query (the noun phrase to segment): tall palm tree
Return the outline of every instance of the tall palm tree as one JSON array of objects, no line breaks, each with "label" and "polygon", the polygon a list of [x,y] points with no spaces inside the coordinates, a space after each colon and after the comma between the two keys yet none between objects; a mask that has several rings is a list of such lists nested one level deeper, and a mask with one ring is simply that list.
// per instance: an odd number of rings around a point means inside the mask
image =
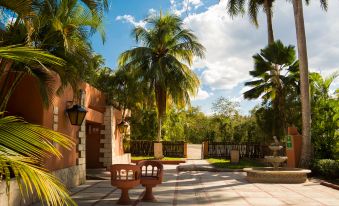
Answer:
[{"label": "tall palm tree", "polygon": [[162,15],[160,12],[160,15],[152,16],[146,19],[149,28],[136,27],[133,31],[133,35],[135,36],[136,42],[142,45],[122,53],[119,58],[119,65],[122,69],[133,70],[133,73],[144,82],[148,83],[150,88],[155,94],[155,100],[158,113],[158,129],[157,140],[161,141],[161,129],[162,119],[166,112],[166,105],[169,97],[173,103],[180,105],[185,105],[190,102],[190,94],[196,94],[199,85],[199,81],[197,77],[189,67],[192,65],[194,56],[203,58],[205,49],[198,41],[197,37],[189,30],[183,28],[183,23],[179,16],[170,14]]},{"label": "tall palm tree", "polygon": [[[261,7],[265,13],[267,22],[267,26],[268,44],[270,44],[274,43],[274,36],[272,20],[273,16],[272,12],[273,4],[275,0],[248,0],[247,11],[251,22],[252,22],[257,28],[259,24],[258,21],[258,12]],[[227,10],[229,14],[232,18],[235,16],[239,15],[243,15],[245,12],[245,7],[246,1],[244,0],[228,0]]]},{"label": "tall palm tree", "polygon": [[[300,159],[299,166],[304,167],[309,167],[311,161],[312,155],[311,132],[311,109],[309,88],[309,78],[308,63],[307,50],[305,29],[303,11],[303,4],[302,0],[292,0],[293,5],[295,25],[296,31],[297,42],[299,63],[300,75],[300,96],[301,100],[302,120],[302,144],[301,155]],[[324,10],[327,10],[327,0],[320,0],[321,6]],[[305,1],[309,3],[309,0]]]},{"label": "tall palm tree", "polygon": [[268,102],[273,105],[273,111],[278,111],[278,119],[273,126],[272,135],[281,136],[287,131],[286,118],[285,112],[286,98],[289,87],[297,87],[297,83],[294,74],[298,72],[298,62],[296,59],[295,51],[293,46],[284,46],[281,41],[277,41],[263,49],[262,49],[260,53],[253,56],[254,62],[254,70],[250,71],[250,75],[257,79],[245,83],[246,86],[253,87],[244,93],[244,97],[248,99],[256,99],[260,97],[266,102]]}]

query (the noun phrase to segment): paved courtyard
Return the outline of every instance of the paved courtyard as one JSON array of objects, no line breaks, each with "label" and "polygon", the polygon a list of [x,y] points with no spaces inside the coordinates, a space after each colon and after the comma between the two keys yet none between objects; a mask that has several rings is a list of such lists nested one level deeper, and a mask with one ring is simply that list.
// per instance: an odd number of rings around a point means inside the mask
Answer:
[{"label": "paved courtyard", "polygon": [[[162,205],[205,205],[211,206],[215,205],[252,206],[301,205],[305,206],[324,205],[328,205],[339,206],[339,191],[323,186],[316,182],[308,182],[304,184],[254,184],[248,183],[245,179],[245,174],[241,172],[219,172],[217,173],[201,171],[178,172],[175,165],[165,165],[165,176],[163,184],[155,188],[154,193],[158,201],[154,203],[140,202],[144,189],[140,186],[134,189],[130,190],[130,196],[133,201],[133,205],[159,206]],[[101,205],[114,205],[120,195],[120,190],[112,187],[109,180],[89,180],[86,184],[73,189],[73,197],[80,206]],[[204,160],[190,160],[187,164],[200,164],[205,163]]]}]

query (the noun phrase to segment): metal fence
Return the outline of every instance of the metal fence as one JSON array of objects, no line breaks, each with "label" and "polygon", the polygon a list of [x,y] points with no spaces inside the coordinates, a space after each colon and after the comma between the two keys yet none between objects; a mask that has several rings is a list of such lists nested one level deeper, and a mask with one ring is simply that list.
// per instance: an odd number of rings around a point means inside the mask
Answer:
[{"label": "metal fence", "polygon": [[[230,154],[233,149],[239,150],[240,159],[241,158],[264,158],[264,156],[268,155],[272,155],[273,153],[268,147],[268,145],[264,145],[252,143],[236,144],[237,143],[223,142],[208,142],[208,157],[213,158],[230,158]],[[285,147],[278,152],[278,154],[284,156],[285,154]]]},{"label": "metal fence", "polygon": [[[130,153],[134,156],[153,156],[154,154],[154,141],[142,140],[132,140],[124,142],[124,150],[126,153]],[[185,156],[184,152],[185,152],[184,146],[185,148],[185,142],[183,141],[178,142],[162,141],[163,145],[163,153],[165,157],[183,157]]]}]

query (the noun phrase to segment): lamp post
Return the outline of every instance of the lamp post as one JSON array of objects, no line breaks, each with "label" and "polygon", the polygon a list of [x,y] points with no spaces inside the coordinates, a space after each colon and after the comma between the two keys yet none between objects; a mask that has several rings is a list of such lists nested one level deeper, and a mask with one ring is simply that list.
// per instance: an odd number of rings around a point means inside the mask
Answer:
[{"label": "lamp post", "polygon": [[86,115],[87,111],[85,108],[77,104],[74,104],[72,108],[66,109],[66,111],[70,120],[71,124],[74,125],[81,126],[84,119]]}]

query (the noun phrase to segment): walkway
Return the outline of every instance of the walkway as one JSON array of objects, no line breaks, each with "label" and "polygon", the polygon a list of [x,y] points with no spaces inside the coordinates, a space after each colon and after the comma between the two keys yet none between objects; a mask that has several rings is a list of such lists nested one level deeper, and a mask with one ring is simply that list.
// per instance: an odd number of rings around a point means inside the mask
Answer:
[{"label": "walkway", "polygon": [[187,159],[201,159],[202,151],[202,144],[188,144],[187,147],[187,157],[188,155]]},{"label": "walkway", "polygon": [[[133,205],[143,206],[178,205],[204,205],[208,206],[219,205],[263,206],[290,205],[300,206],[331,205],[339,206],[339,191],[320,185],[314,182],[310,182],[303,184],[254,184],[248,183],[244,178],[246,174],[237,172],[221,172],[215,173],[202,171],[202,172],[191,171],[185,172],[178,172],[175,165],[165,165],[165,176],[163,184],[154,189],[154,193],[158,200],[158,203],[146,203],[140,201],[143,190],[141,186],[131,190],[130,195],[134,201]],[[120,195],[120,191],[112,187],[109,180],[90,180],[85,184],[73,190],[73,197],[80,206],[95,206],[114,205]],[[185,164],[206,164],[205,160],[193,160]]]}]

